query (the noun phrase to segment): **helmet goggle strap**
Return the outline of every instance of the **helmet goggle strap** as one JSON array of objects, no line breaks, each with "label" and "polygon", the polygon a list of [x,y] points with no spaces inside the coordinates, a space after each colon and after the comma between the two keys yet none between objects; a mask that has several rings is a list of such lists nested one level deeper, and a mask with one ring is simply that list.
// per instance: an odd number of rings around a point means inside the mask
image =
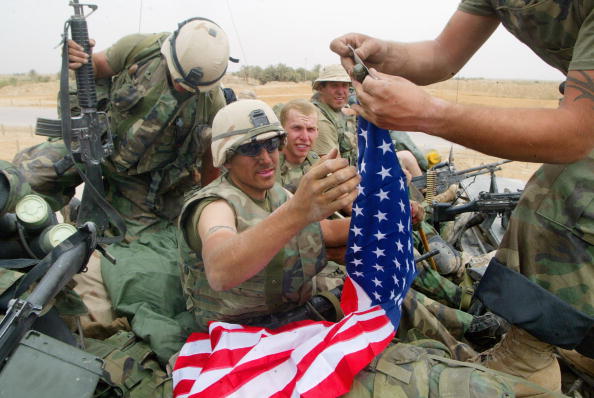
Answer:
[{"label": "helmet goggle strap", "polygon": [[[207,18],[199,17],[195,17],[186,20],[178,24],[178,28],[173,34],[170,39],[171,55],[174,65],[177,71],[182,77],[174,80],[178,83],[182,83],[194,90],[198,89],[202,86],[208,86],[218,82],[225,74],[228,66],[226,66],[222,73],[215,79],[210,81],[201,81],[204,75],[204,73],[201,67],[194,67],[186,74],[177,56],[176,45],[176,39],[182,27],[188,23],[194,21],[208,21],[218,26],[220,26],[213,21]],[[213,30],[209,30],[209,34],[215,37],[217,33]],[[230,57],[229,60],[232,62],[238,62],[238,60]]]}]

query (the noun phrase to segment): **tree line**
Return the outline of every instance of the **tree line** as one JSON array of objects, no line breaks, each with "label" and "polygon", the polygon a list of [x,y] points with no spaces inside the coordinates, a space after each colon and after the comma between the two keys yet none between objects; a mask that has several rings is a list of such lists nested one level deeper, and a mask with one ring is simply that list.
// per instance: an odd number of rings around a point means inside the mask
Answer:
[{"label": "tree line", "polygon": [[276,65],[270,65],[266,67],[243,65],[238,72],[233,72],[232,75],[246,79],[254,79],[258,80],[263,84],[273,81],[288,81],[292,82],[313,81],[318,77],[321,65],[317,64],[312,69],[308,70],[304,68],[293,68],[284,64],[280,63]]}]

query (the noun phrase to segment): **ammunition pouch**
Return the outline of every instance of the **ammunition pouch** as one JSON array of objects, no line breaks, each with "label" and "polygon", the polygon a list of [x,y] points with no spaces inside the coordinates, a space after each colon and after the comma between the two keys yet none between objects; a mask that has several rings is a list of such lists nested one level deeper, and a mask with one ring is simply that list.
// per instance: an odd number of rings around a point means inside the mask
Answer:
[{"label": "ammunition pouch", "polygon": [[584,314],[518,272],[512,270],[493,258],[476,291],[477,296],[491,311],[530,333],[541,341],[567,349],[574,349],[586,357],[594,358],[594,318]]}]

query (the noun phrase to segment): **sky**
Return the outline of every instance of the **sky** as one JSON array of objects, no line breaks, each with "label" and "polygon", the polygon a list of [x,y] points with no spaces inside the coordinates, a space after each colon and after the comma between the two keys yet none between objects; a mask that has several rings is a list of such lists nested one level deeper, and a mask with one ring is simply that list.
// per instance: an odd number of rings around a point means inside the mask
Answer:
[{"label": "sky", "polygon": [[[460,0],[291,0],[88,0],[99,7],[88,19],[89,37],[96,39],[96,51],[104,49],[124,35],[131,33],[173,31],[178,23],[190,17],[199,16],[211,19],[221,26],[229,36],[232,56],[241,60],[239,64],[230,66],[229,71],[238,71],[241,65],[258,65],[263,67],[280,63],[296,68],[303,67],[310,69],[317,64],[339,63],[338,57],[328,49],[332,39],[348,32],[358,32],[384,39],[407,42],[433,39],[438,35],[456,9]],[[0,7],[0,55],[0,74],[25,73],[34,70],[38,73],[57,73],[60,67],[60,42],[65,22],[73,13],[73,8],[68,5],[68,0],[2,0]],[[543,62],[525,46],[500,27],[459,73],[457,77],[476,78],[540,80],[563,81],[563,75]]]}]

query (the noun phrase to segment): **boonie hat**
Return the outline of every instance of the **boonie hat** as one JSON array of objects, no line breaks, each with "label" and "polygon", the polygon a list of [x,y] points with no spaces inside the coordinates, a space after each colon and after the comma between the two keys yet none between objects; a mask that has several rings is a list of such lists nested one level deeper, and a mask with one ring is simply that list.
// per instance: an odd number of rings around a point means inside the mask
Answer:
[{"label": "boonie hat", "polygon": [[332,65],[327,65],[322,68],[318,77],[313,84],[313,89],[317,91],[321,82],[346,82],[350,83],[351,79],[343,67],[339,64],[334,64]]}]

